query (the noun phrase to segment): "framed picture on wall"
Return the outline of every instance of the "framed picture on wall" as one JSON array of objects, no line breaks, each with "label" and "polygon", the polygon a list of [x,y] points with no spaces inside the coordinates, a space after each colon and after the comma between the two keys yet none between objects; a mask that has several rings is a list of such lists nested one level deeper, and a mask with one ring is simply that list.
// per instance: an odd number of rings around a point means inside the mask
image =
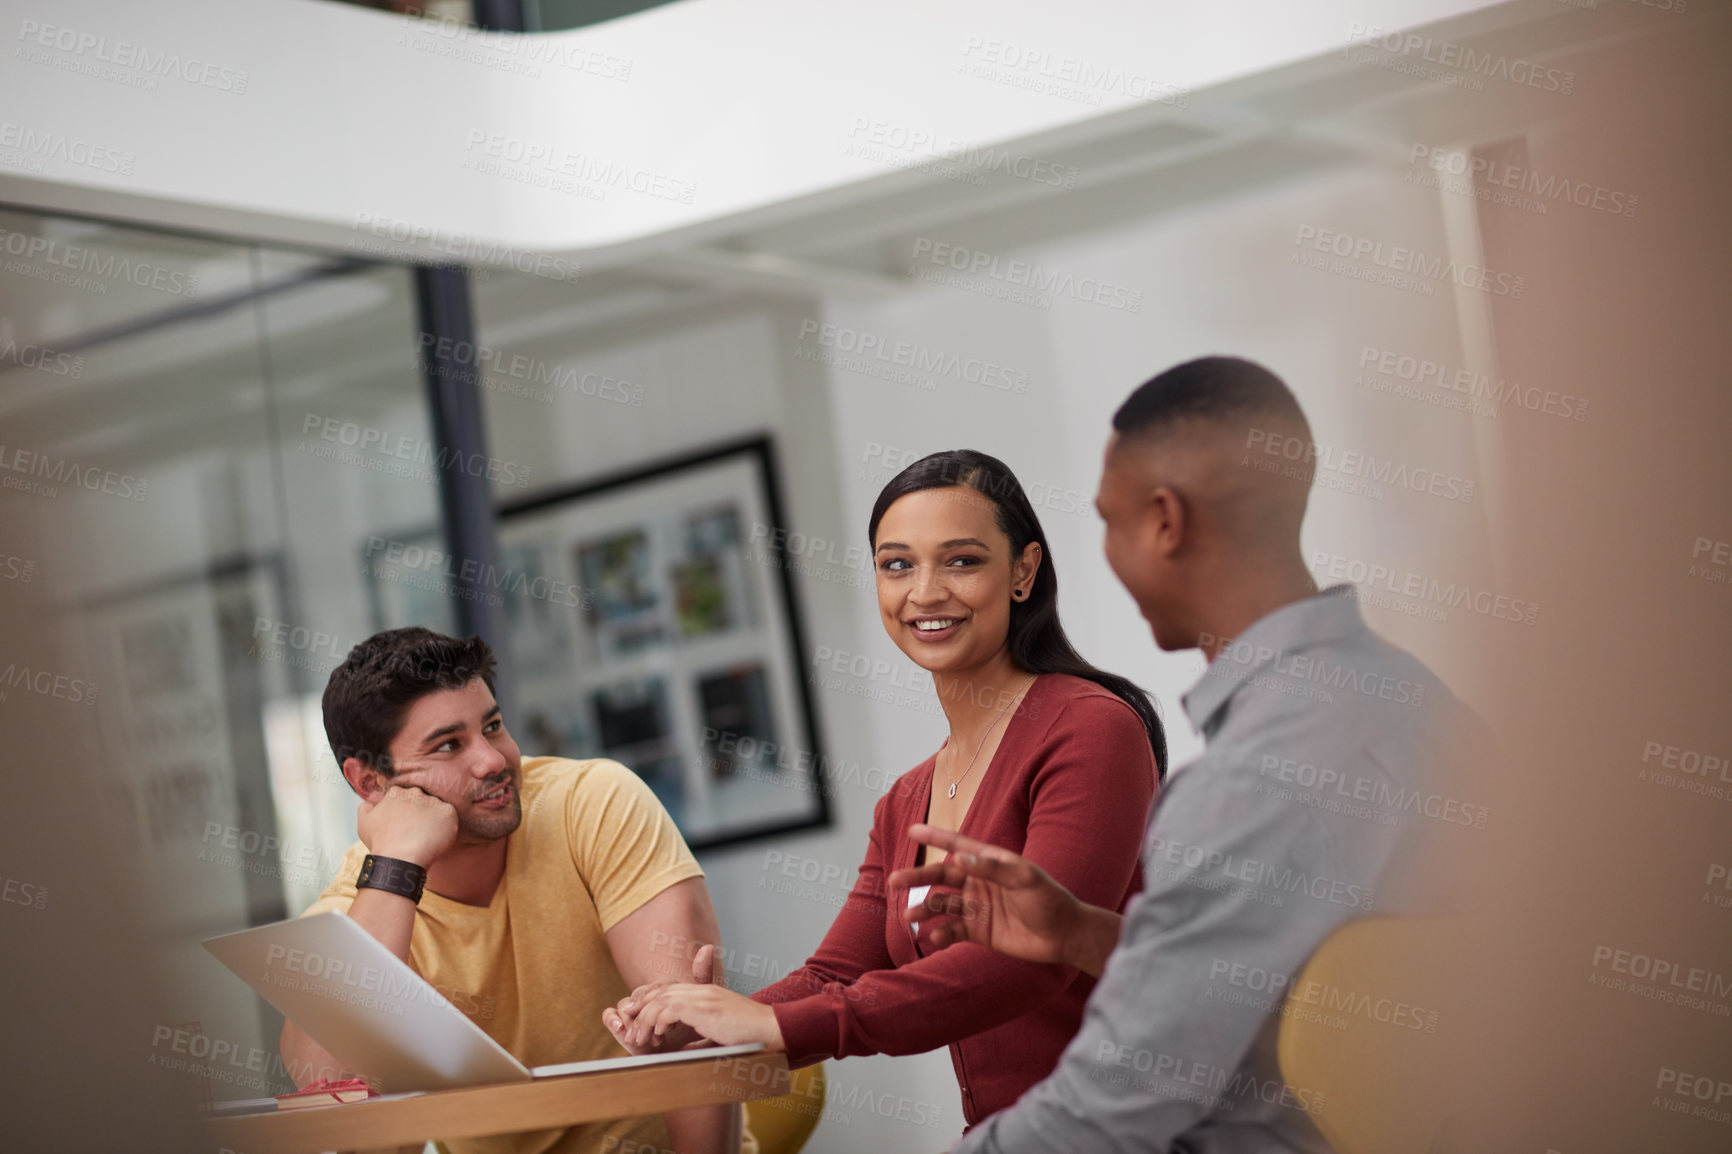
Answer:
[{"label": "framed picture on wall", "polygon": [[[502,600],[518,699],[508,723],[525,756],[610,757],[630,767],[651,787],[695,849],[829,823],[810,687],[802,674],[802,641],[791,574],[781,551],[781,513],[773,448],[768,438],[752,438],[516,501],[499,509],[499,564],[482,584]],[[381,568],[374,556],[371,570],[379,628],[415,623],[438,627],[423,599],[438,586]],[[436,533],[400,537],[435,551]]]}]

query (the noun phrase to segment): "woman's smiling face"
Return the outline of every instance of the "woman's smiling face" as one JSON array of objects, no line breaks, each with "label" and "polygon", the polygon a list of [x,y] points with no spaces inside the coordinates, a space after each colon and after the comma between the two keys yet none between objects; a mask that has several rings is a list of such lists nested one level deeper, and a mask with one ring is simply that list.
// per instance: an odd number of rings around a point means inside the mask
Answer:
[{"label": "woman's smiling face", "polygon": [[1020,557],[1012,557],[1010,540],[997,524],[994,502],[970,487],[954,486],[917,491],[896,499],[883,513],[874,543],[877,594],[883,626],[899,648],[924,670],[953,675],[982,667],[996,658],[1006,645],[1013,590],[1028,590],[1039,561],[1039,546],[1031,542]]}]

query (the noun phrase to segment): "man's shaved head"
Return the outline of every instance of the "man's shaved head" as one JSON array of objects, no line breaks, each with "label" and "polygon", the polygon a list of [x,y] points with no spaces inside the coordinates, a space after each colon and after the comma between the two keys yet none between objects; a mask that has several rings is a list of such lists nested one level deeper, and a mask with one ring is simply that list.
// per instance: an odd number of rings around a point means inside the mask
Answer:
[{"label": "man's shaved head", "polygon": [[1250,361],[1229,357],[1206,357],[1173,367],[1137,388],[1114,415],[1098,504],[1108,526],[1107,557],[1167,649],[1195,644],[1196,631],[1213,618],[1209,604],[1235,597],[1255,600],[1254,585],[1275,576],[1287,589],[1309,585],[1299,550],[1299,536],[1311,485],[1314,457],[1309,425],[1292,392],[1274,373]]},{"label": "man's shaved head", "polygon": [[[1241,358],[1213,356],[1189,361],[1163,372],[1136,389],[1113,416],[1115,452],[1135,462],[1149,482],[1174,486],[1191,504],[1200,529],[1224,536],[1237,549],[1252,554],[1296,546],[1309,492],[1313,460],[1309,425],[1295,397],[1282,380],[1263,366]],[[1267,451],[1269,446],[1304,446],[1299,459]]]},{"label": "man's shaved head", "polygon": [[1111,423],[1122,438],[1159,435],[1184,420],[1233,425],[1255,415],[1283,419],[1304,428],[1307,423],[1295,397],[1280,378],[1262,366],[1241,358],[1213,356],[1189,361],[1162,372],[1135,390],[1116,412]]}]

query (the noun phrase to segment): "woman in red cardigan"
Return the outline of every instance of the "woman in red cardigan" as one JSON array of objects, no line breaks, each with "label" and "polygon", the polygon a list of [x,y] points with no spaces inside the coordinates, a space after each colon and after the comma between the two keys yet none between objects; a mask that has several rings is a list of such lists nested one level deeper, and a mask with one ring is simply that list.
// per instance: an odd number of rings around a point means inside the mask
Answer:
[{"label": "woman in red cardigan", "polygon": [[908,827],[921,821],[1011,849],[1039,863],[1079,899],[1120,911],[1141,885],[1139,845],[1167,755],[1162,725],[1146,694],[1129,681],[1093,668],[1070,645],[1057,616],[1057,576],[1041,526],[1020,485],[1003,462],[973,450],[928,455],[891,480],[877,499],[869,525],[882,624],[904,654],[930,673],[951,730],[942,748],[907,774],[877,803],[873,831],[853,890],[819,948],[803,968],[747,997],[715,985],[660,983],[640,988],[604,1016],[604,1023],[634,1052],[695,1033],[722,1045],[757,1042],[787,1053],[791,1066],[864,1053],[911,1054],[948,1044],[970,1126],[1006,1106],[1049,1073],[1079,1026],[1093,980],[1069,967],[1028,963],[967,942],[939,950],[901,919],[910,895],[885,889],[888,873],[943,856],[906,838]]}]

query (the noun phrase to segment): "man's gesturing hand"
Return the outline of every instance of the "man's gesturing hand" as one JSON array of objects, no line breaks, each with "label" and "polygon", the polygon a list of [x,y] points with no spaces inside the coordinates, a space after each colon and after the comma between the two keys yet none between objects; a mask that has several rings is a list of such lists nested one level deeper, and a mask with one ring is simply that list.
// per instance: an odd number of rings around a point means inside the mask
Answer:
[{"label": "man's gesturing hand", "polygon": [[1031,861],[1010,851],[928,825],[914,824],[908,834],[915,841],[944,850],[949,856],[942,862],[894,871],[887,880],[890,889],[904,889],[923,885],[948,887],[961,893],[928,892],[922,901],[906,909],[903,919],[911,924],[935,918],[929,932],[934,945],[941,947],[967,940],[1023,960],[1071,965],[1097,976],[1117,939],[1118,915],[1083,903]]},{"label": "man's gesturing hand", "polygon": [[452,847],[458,832],[457,812],[451,805],[415,786],[393,784],[375,799],[362,801],[357,821],[359,837],[371,854],[404,860],[427,867]]}]

